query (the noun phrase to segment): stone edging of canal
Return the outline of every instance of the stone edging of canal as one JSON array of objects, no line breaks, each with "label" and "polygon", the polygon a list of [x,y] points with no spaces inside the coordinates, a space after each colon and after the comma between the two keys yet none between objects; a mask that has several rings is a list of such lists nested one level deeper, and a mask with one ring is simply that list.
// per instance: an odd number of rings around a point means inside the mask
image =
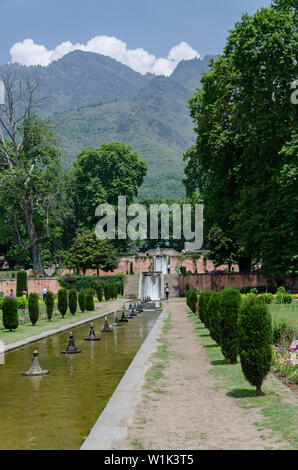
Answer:
[{"label": "stone edging of canal", "polygon": [[48,330],[35,336],[31,336],[25,339],[6,345],[3,352],[6,353],[15,349],[25,346],[29,344],[46,338],[60,333],[82,325],[89,322],[96,320],[114,313],[114,310],[113,310],[91,317],[83,319],[75,323],[73,323],[60,327],[56,329]]},{"label": "stone edging of canal", "polygon": [[167,314],[166,310],[163,310],[157,319],[151,330],[128,368],[106,406],[81,447],[81,450],[111,450],[118,439],[126,437],[133,414],[135,408],[139,400],[146,370],[147,370],[149,357],[156,348],[158,336]]}]

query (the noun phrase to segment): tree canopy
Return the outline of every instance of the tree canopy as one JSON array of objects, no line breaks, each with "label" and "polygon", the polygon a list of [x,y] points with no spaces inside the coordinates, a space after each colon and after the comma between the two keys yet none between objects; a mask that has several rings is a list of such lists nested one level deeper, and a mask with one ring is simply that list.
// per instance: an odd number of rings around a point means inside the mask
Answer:
[{"label": "tree canopy", "polygon": [[263,264],[264,270],[277,278],[298,273],[297,247],[297,156],[298,107],[291,102],[292,84],[297,78],[298,38],[297,1],[277,1],[268,8],[263,8],[251,16],[245,13],[229,35],[224,52],[217,60],[212,61],[210,71],[202,75],[202,88],[196,91],[190,102],[190,113],[196,125],[197,138],[196,153],[193,148],[184,156],[187,163],[184,182],[189,195],[199,190],[204,199],[207,234],[214,225],[221,229],[225,237],[235,241],[235,253],[240,248],[238,260],[242,257]]}]

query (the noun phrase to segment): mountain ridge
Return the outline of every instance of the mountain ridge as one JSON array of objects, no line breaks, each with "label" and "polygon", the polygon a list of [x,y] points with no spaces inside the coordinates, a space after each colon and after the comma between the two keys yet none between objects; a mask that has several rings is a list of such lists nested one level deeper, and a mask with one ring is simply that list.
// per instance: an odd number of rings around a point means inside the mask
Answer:
[{"label": "mountain ridge", "polygon": [[209,56],[203,59],[195,59],[180,62],[169,77],[148,74],[143,75],[109,57],[89,52],[73,51],[46,67],[37,66],[27,67],[15,64],[0,67],[0,75],[7,70],[19,73],[25,78],[37,78],[41,80],[40,93],[50,95],[50,100],[41,115],[50,116],[56,127],[56,132],[61,136],[63,149],[67,157],[66,166],[70,167],[72,162],[83,148],[91,146],[98,147],[105,142],[120,141],[130,146],[138,155],[140,159],[145,159],[148,164],[148,173],[139,192],[140,197],[184,197],[185,193],[182,181],[184,164],[182,155],[194,143],[196,138],[188,109],[188,101],[193,95],[194,91],[200,84],[200,73],[208,68]]}]

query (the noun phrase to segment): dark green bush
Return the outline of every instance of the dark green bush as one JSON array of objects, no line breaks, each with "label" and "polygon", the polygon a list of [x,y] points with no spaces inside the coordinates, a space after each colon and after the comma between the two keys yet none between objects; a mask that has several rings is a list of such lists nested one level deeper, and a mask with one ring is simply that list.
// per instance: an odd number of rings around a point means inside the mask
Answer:
[{"label": "dark green bush", "polygon": [[104,287],[104,294],[105,300],[110,300],[111,296],[111,289],[109,284],[105,284]]},{"label": "dark green bush", "polygon": [[47,316],[50,322],[53,314],[54,304],[54,295],[51,291],[47,291],[46,296],[46,302],[45,300]]},{"label": "dark green bush", "polygon": [[207,306],[211,295],[213,291],[209,291],[208,290],[204,291],[201,291],[199,297],[199,317],[202,322],[207,326],[208,321],[207,318]]},{"label": "dark green bush", "polygon": [[112,297],[113,299],[117,299],[118,294],[118,290],[116,282],[112,283],[112,293],[113,293]]},{"label": "dark green bush", "polygon": [[241,302],[241,296],[239,290],[231,288],[222,290],[220,294],[219,306],[220,310],[220,344],[222,352],[225,358],[233,364],[237,362],[238,348],[238,336],[237,323],[239,310]]},{"label": "dark green bush", "polygon": [[77,276],[69,274],[59,278],[59,282],[60,286],[69,289],[74,288],[79,291],[83,289],[93,288],[95,289],[97,284],[99,283],[103,284],[107,283],[111,283],[115,281],[121,285],[124,285],[125,280],[125,276],[121,274],[115,275],[98,276],[94,275],[83,275]]},{"label": "dark green bush", "polygon": [[70,289],[69,292],[68,297],[69,309],[72,315],[73,315],[76,313],[77,307],[77,293],[76,289]]},{"label": "dark green bush", "polygon": [[134,273],[133,266],[133,262],[130,262],[130,274],[133,275]]},{"label": "dark green bush", "polygon": [[270,370],[272,358],[272,324],[271,317],[266,304],[262,303],[253,302],[246,300],[242,305],[239,312],[238,325],[238,342],[239,352],[242,370],[245,377],[251,385],[255,386],[257,396],[262,394],[261,385]]},{"label": "dark green bush", "polygon": [[187,292],[189,292],[188,297],[188,305],[190,309],[191,309],[193,313],[196,313],[196,304],[198,300],[198,295],[196,290],[195,289],[191,289],[191,290]]},{"label": "dark green bush", "polygon": [[220,295],[219,293],[214,291],[210,296],[209,299],[207,306],[207,314],[209,331],[212,338],[219,346],[220,344],[220,314],[219,305]]},{"label": "dark green bush", "polygon": [[189,302],[189,300],[190,290],[187,290],[186,293],[186,303],[188,307],[190,307]]},{"label": "dark green bush", "polygon": [[17,328],[18,326],[18,311],[17,302],[16,298],[4,297],[2,301],[2,313],[3,311],[2,319],[4,328],[9,330],[12,331],[12,330]]},{"label": "dark green bush", "polygon": [[185,292],[189,291],[190,290],[190,286],[189,283],[186,283],[185,286]]},{"label": "dark green bush", "polygon": [[103,297],[103,289],[102,284],[97,284],[96,287],[96,294],[99,302],[101,302]]},{"label": "dark green bush", "polygon": [[16,297],[21,297],[24,290],[26,290],[28,293],[27,280],[27,274],[25,270],[21,270],[17,272],[17,280],[16,293]]},{"label": "dark green bush", "polygon": [[67,289],[65,288],[61,288],[58,292],[58,309],[62,316],[63,317],[64,317],[67,311],[68,305],[67,293]]},{"label": "dark green bush", "polygon": [[32,324],[33,325],[35,325],[37,323],[39,316],[39,306],[38,301],[39,297],[37,293],[30,293],[28,299],[28,303],[29,317]]},{"label": "dark green bush", "polygon": [[94,311],[94,301],[93,294],[92,294],[89,292],[91,291],[87,292],[86,291],[85,302],[86,311]]},{"label": "dark green bush", "polygon": [[86,307],[85,290],[83,289],[81,289],[78,294],[78,301],[80,309],[82,313],[84,312]]}]

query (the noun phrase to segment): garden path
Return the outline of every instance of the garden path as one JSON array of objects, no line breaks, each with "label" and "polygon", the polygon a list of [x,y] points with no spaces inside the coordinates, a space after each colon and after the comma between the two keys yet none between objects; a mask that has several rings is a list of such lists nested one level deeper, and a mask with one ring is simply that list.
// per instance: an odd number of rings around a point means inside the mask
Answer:
[{"label": "garden path", "polygon": [[[153,365],[146,376],[140,401],[137,405],[127,437],[117,442],[114,448],[124,450],[136,449],[157,450],[254,450],[273,449],[281,447],[269,438],[270,430],[262,429],[261,433],[253,423],[262,421],[263,416],[257,408],[245,409],[241,408],[234,398],[227,395],[227,390],[217,386],[216,377],[210,373],[212,366],[207,358],[206,351],[188,315],[185,299],[175,298],[165,303],[167,311],[171,316],[171,328],[162,332],[159,339],[161,347],[159,355],[152,355],[150,360]],[[165,358],[167,349],[170,354]]]}]

